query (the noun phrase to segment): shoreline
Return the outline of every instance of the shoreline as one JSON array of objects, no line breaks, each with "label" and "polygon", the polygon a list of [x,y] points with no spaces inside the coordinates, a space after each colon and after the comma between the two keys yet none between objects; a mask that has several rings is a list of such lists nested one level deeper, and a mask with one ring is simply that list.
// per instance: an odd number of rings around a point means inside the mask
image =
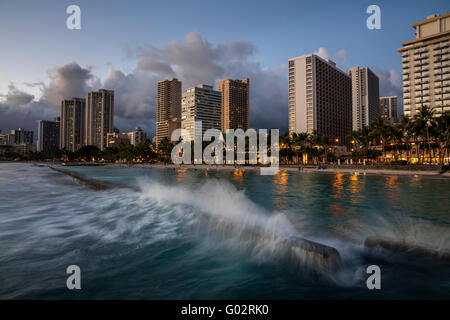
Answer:
[{"label": "shoreline", "polygon": [[[355,175],[373,175],[396,176],[420,176],[432,178],[439,178],[450,179],[450,170],[441,174],[437,165],[435,170],[425,169],[419,170],[400,169],[394,168],[374,168],[368,167],[336,168],[325,164],[325,169],[319,169],[318,166],[303,166],[300,172],[297,166],[285,166],[281,165],[278,170],[281,172],[287,172],[300,174],[321,173]],[[201,164],[195,165],[191,164],[189,165],[185,164],[181,165],[169,164],[131,163],[68,163],[64,164],[56,162],[26,161],[19,161],[15,162],[7,161],[0,161],[0,163],[31,163],[37,165],[60,165],[69,167],[74,166],[87,166],[118,167],[133,168],[148,169],[152,168],[161,169],[205,170],[227,171],[232,172],[237,170],[244,172],[260,172],[260,166],[252,166],[246,165],[242,166],[226,165],[211,165]]]},{"label": "shoreline", "polygon": [[[279,171],[284,172],[288,172],[301,174],[306,173],[327,173],[331,174],[374,175],[397,176],[421,176],[450,179],[450,172],[441,173],[437,170],[433,171],[429,170],[408,170],[388,169],[354,168],[333,168],[319,169],[316,167],[303,167],[300,172],[297,167],[288,167],[280,166]],[[232,172],[236,170],[241,171],[256,172],[260,170],[260,166],[237,166],[237,167],[230,165],[190,165],[182,164],[184,165],[164,164],[105,164],[106,167],[122,167],[148,169],[148,168],[167,169],[205,170],[228,171]]]}]

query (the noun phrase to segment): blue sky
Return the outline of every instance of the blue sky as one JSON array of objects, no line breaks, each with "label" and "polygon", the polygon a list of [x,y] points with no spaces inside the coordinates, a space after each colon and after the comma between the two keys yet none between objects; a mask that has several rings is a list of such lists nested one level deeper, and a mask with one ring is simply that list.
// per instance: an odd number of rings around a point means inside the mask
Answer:
[{"label": "blue sky", "polygon": [[[368,66],[374,70],[401,71],[400,55],[397,51],[402,42],[414,38],[412,23],[425,19],[427,15],[434,13],[440,14],[448,12],[450,8],[449,1],[360,1],[267,1],[263,0],[195,1],[120,1],[116,0],[60,1],[42,0],[38,1],[0,0],[0,94],[7,94],[11,82],[20,90],[27,91],[39,99],[41,87],[26,87],[25,83],[43,82],[46,86],[50,80],[47,71],[74,61],[84,68],[89,68],[94,75],[103,81],[112,67],[126,75],[135,71],[138,60],[137,48],[132,56],[127,55],[126,47],[141,48],[148,46],[162,48],[174,40],[182,42],[187,33],[194,32],[214,47],[229,41],[237,41],[251,44],[253,49],[248,59],[257,63],[262,70],[266,68],[275,70],[286,64],[289,57],[317,51],[322,46],[332,55],[337,52],[343,53],[341,67],[345,69],[355,65]],[[82,15],[82,30],[68,30],[66,26],[66,7],[72,4],[80,5]],[[371,3],[381,7],[381,30],[367,30],[366,25],[366,9]]]}]

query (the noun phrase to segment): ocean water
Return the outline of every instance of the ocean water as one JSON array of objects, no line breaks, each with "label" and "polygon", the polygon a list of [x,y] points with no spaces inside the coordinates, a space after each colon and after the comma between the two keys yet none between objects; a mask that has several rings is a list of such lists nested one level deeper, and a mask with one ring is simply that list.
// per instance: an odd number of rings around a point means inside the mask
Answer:
[{"label": "ocean water", "polygon": [[[30,164],[0,163],[0,299],[450,299],[450,267],[439,262],[415,259],[383,250],[369,250],[362,245],[367,236],[380,235],[419,244],[438,250],[450,250],[450,180],[416,177],[297,173],[282,172],[273,176],[262,176],[255,172],[245,172],[97,167],[69,167],[65,168],[92,178],[118,184],[121,188],[103,191],[94,191],[66,176],[47,168]],[[278,245],[279,241],[293,236],[301,237],[334,247],[339,251],[344,265],[336,272],[317,272],[313,268],[289,261]],[[68,290],[66,269],[70,264],[81,267],[81,290]],[[368,290],[366,267],[377,264],[381,271],[381,290]]]}]

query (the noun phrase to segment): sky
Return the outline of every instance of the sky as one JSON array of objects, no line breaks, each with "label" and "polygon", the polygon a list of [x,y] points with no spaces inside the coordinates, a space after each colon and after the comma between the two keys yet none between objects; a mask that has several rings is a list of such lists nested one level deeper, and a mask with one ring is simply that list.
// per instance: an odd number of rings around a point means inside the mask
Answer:
[{"label": "sky", "polygon": [[[20,127],[35,131],[38,119],[51,119],[59,113],[61,99],[76,96],[84,97],[88,91],[104,88],[115,90],[116,102],[115,126],[126,132],[139,125],[151,136],[155,135],[156,82],[174,76],[183,81],[183,90],[199,83],[216,85],[219,80],[228,77],[236,79],[249,77],[251,84],[251,128],[280,128],[282,132],[287,131],[287,59],[312,52],[333,60],[344,70],[356,65],[370,67],[380,78],[380,95],[401,95],[401,57],[397,51],[402,42],[415,38],[412,23],[423,20],[430,14],[442,14],[450,11],[450,1],[393,1],[349,1],[227,0],[154,1],[122,0],[42,0],[36,1],[0,0],[0,131],[5,132]],[[381,8],[381,30],[370,30],[366,27],[367,7],[374,4]],[[66,7],[75,4],[81,8],[81,30],[68,30]]]}]

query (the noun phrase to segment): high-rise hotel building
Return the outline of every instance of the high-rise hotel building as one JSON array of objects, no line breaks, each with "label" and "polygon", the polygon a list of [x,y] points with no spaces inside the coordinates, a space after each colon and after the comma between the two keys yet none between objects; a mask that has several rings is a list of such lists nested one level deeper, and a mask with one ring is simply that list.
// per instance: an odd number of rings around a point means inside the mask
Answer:
[{"label": "high-rise hotel building", "polygon": [[[221,130],[221,104],[222,96],[221,92],[214,90],[212,86],[200,84],[196,86],[188,89],[182,94],[182,117],[181,128],[188,131],[191,140],[198,136],[203,135],[206,130],[211,129],[216,129]],[[202,131],[198,126],[194,125],[196,121],[202,121]],[[183,138],[187,140],[187,136]]]},{"label": "high-rise hotel building", "polygon": [[63,100],[61,104],[60,141],[60,148],[69,151],[76,152],[85,142],[85,113],[86,109],[85,106],[86,102],[84,98],[73,98],[69,100]]},{"label": "high-rise hotel building", "polygon": [[380,108],[382,113],[382,117],[392,122],[397,122],[399,117],[398,116],[398,100],[397,96],[389,96],[387,97],[380,97]]},{"label": "high-rise hotel building", "polygon": [[439,116],[446,111],[450,111],[450,12],[442,15],[430,15],[424,20],[413,24],[415,31],[416,38],[402,43],[402,48],[398,49],[402,56],[403,102],[403,107],[404,115],[411,117],[415,115],[422,106],[428,106],[433,108],[435,116]]},{"label": "high-rise hotel building", "polygon": [[381,112],[379,102],[379,78],[367,67],[360,67],[356,66],[347,70],[347,74],[351,77],[352,81],[352,130],[360,130],[365,126],[369,126],[375,119],[381,116]]},{"label": "high-rise hotel building", "polygon": [[250,87],[249,78],[245,78],[241,80],[225,79],[219,82],[218,89],[222,94],[222,111],[221,122],[222,132],[226,133],[228,129],[243,129],[245,132],[250,126]]},{"label": "high-rise hotel building", "polygon": [[88,92],[87,111],[87,121],[86,125],[87,129],[86,144],[96,146],[101,150],[104,150],[107,146],[107,133],[110,133],[114,131],[114,91],[101,89],[97,92]]},{"label": "high-rise hotel building", "polygon": [[289,134],[305,132],[311,133],[315,130],[327,136],[338,144],[344,144],[347,136],[352,128],[352,86],[351,77],[343,71],[336,67],[336,64],[330,60],[326,60],[314,54],[309,54],[288,59],[289,69]]},{"label": "high-rise hotel building", "polygon": [[156,126],[156,141],[157,145],[164,138],[171,140],[171,136],[173,131],[181,127],[181,107],[182,85],[181,81],[180,81],[175,78],[170,78],[172,79],[159,81],[157,91],[157,103]]},{"label": "high-rise hotel building", "polygon": [[55,117],[54,121],[38,120],[38,136],[36,146],[38,152],[49,152],[54,150],[59,149],[60,131],[60,117]]}]

